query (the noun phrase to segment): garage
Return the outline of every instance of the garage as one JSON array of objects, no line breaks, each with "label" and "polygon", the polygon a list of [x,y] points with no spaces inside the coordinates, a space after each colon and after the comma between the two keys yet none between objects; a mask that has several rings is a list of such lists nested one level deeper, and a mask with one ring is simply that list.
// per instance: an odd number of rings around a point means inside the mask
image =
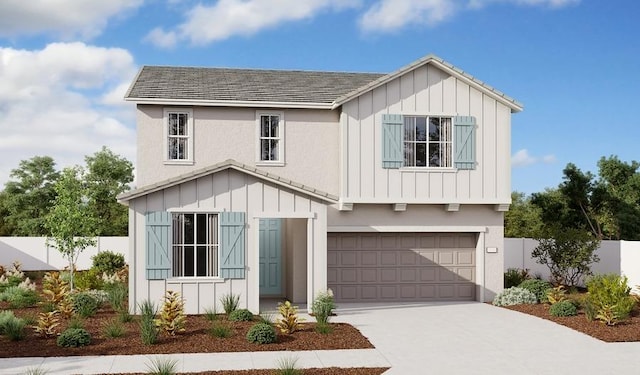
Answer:
[{"label": "garage", "polygon": [[381,302],[456,301],[475,300],[476,250],[477,234],[473,233],[329,233],[327,244],[328,286],[334,293],[337,302]]}]

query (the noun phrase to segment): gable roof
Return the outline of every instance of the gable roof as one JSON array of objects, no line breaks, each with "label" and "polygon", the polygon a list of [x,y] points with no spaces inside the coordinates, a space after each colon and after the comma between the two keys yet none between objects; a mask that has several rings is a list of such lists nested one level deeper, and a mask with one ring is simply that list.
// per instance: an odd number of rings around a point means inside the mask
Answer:
[{"label": "gable roof", "polygon": [[329,107],[339,97],[383,76],[383,74],[334,72],[214,68],[149,66],[143,66],[125,96],[125,100],[143,103],[164,102],[168,101],[207,104],[239,103],[245,105],[259,106],[263,102],[270,106],[274,103],[285,104],[289,107]]},{"label": "gable roof", "polygon": [[338,202],[339,198],[336,196],[296,182],[283,178],[279,176],[236,161],[232,159],[228,160],[203,168],[190,172],[162,181],[126,192],[117,197],[118,201],[123,203],[142,196],[159,191],[190,181],[225,170],[231,169],[256,177],[261,180],[296,191],[332,204]]},{"label": "gable roof", "polygon": [[143,66],[125,95],[125,100],[143,104],[163,104],[184,105],[272,107],[334,109],[359,96],[426,64],[430,64],[459,79],[509,107],[513,113],[523,110],[523,105],[519,102],[451,64],[434,55],[428,55],[409,64],[389,74],[287,70],[275,70],[187,67],[151,66]]}]

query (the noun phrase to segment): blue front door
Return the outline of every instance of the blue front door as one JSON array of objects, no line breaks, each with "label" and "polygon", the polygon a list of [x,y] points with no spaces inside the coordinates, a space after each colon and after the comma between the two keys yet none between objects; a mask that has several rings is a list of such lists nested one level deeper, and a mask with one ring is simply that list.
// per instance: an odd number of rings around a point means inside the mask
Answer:
[{"label": "blue front door", "polygon": [[282,247],[281,245],[282,219],[260,219],[259,238],[259,251],[260,295],[282,295]]}]

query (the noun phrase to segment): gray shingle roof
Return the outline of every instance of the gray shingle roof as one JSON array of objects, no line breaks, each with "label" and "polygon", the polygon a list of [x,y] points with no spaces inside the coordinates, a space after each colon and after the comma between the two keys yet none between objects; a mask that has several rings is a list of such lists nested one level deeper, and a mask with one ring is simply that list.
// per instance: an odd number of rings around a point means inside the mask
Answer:
[{"label": "gray shingle roof", "polygon": [[190,67],[143,66],[126,95],[125,99],[154,99],[204,101],[233,101],[295,103],[314,103],[331,104],[338,98],[383,76],[385,74],[309,71],[294,71]]}]

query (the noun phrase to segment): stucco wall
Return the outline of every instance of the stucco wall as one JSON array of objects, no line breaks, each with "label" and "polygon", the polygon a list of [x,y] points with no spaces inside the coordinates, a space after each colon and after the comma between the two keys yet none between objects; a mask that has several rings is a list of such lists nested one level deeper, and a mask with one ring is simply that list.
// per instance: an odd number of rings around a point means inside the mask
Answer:
[{"label": "stucco wall", "polygon": [[[377,205],[361,205],[355,204],[352,211],[340,211],[334,206],[330,206],[327,211],[329,224],[328,231],[333,232],[365,232],[369,231],[382,232],[463,232],[478,233],[478,242],[476,248],[476,282],[478,286],[477,299],[484,301],[489,301],[503,289],[504,247],[503,213],[494,210],[492,206],[473,205],[461,206],[459,212],[447,212],[442,205],[408,205],[406,211],[395,212],[391,204]],[[496,252],[487,253],[487,248],[495,248]]]},{"label": "stucco wall", "polygon": [[[256,109],[246,108],[188,107],[193,109],[194,125],[194,165],[168,165],[164,163],[164,145],[166,141],[163,131],[163,106],[138,105],[137,118],[137,186],[144,186],[197,169],[230,159],[256,167],[258,134],[257,130]],[[338,187],[339,133],[339,111],[290,109],[274,109],[273,112],[282,112],[284,118],[285,166],[260,166],[259,168],[285,178],[337,195],[339,191]]]},{"label": "stucco wall", "polygon": [[[429,64],[418,68],[345,104],[341,118],[341,129],[342,155],[340,164],[341,176],[341,196],[345,202],[414,203],[510,203],[510,163],[511,111],[508,107],[462,81]],[[474,116],[476,120],[476,170],[469,170],[413,168],[383,169],[381,165],[381,114],[395,114],[451,116]]]}]

